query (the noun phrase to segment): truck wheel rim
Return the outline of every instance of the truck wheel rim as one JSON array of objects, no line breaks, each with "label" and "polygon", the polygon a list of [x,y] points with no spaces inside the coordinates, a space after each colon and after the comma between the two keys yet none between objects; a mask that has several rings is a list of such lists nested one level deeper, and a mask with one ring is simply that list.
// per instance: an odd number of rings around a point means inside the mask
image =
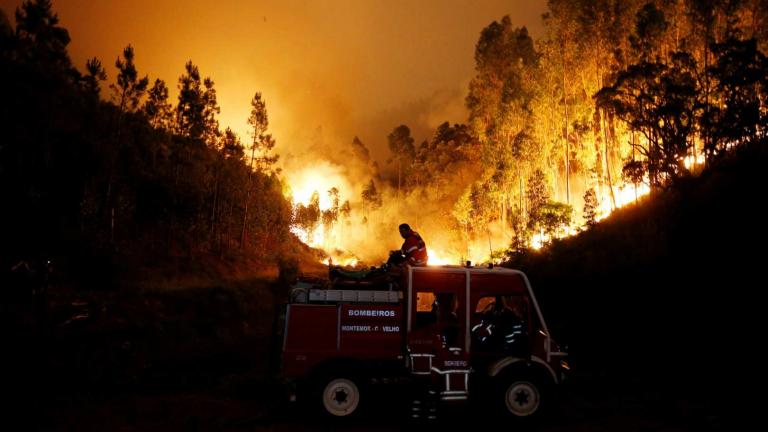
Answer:
[{"label": "truck wheel rim", "polygon": [[521,417],[529,416],[536,412],[540,405],[540,395],[536,386],[529,382],[513,382],[508,388],[505,395],[505,400],[507,408],[513,415]]},{"label": "truck wheel rim", "polygon": [[326,386],[323,393],[323,403],[327,412],[335,416],[346,416],[352,414],[356,409],[359,403],[359,391],[355,383],[347,379],[335,379],[329,382]]}]

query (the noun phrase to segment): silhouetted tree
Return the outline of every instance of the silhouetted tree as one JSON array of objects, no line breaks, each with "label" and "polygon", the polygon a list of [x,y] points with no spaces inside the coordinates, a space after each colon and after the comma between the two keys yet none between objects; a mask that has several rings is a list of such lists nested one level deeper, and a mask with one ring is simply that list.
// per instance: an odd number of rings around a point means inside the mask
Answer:
[{"label": "silhouetted tree", "polygon": [[[283,196],[280,180],[272,175],[256,172],[248,183],[249,169],[240,141],[231,130],[219,133],[216,93],[212,79],[201,80],[196,67],[189,61],[179,83],[180,96],[175,121],[171,122],[167,88],[161,80],[155,80],[145,104],[141,104],[150,81],[137,73],[133,46],[127,45],[116,62],[117,72],[109,100],[99,101],[100,84],[105,78],[104,66],[95,58],[88,59],[82,73],[72,67],[67,50],[70,35],[60,25],[49,0],[25,1],[16,11],[16,28],[12,30],[5,14],[0,13],[0,93],[4,96],[0,127],[4,133],[0,149],[0,192],[12,205],[0,215],[0,260],[26,249],[38,253],[58,253],[74,264],[88,256],[88,270],[111,271],[107,265],[94,266],[94,260],[103,259],[105,265],[116,255],[130,256],[129,262],[156,262],[161,254],[194,256],[201,252],[224,252],[240,238],[240,224],[245,204],[258,210],[248,220],[248,255],[261,259],[275,259],[289,239],[291,208]],[[246,183],[252,184],[253,194],[246,198]],[[267,241],[275,247],[264,248]]]},{"label": "silhouetted tree", "polygon": [[261,93],[257,92],[251,101],[251,111],[248,119],[248,123],[251,127],[250,133],[252,136],[251,153],[248,178],[246,186],[247,191],[245,208],[243,213],[243,217],[241,239],[241,248],[245,243],[247,223],[249,215],[249,207],[250,195],[252,191],[252,185],[251,181],[253,176],[254,164],[259,172],[263,173],[271,169],[278,159],[277,155],[270,155],[269,152],[274,148],[275,142],[271,135],[266,133],[268,126],[268,115],[265,102],[262,98]]},{"label": "silhouetted tree", "polygon": [[541,226],[544,232],[549,236],[550,240],[560,233],[557,231],[559,231],[569,226],[571,222],[573,209],[569,204],[550,201],[539,208],[539,217]]},{"label": "silhouetted tree", "polygon": [[109,243],[114,246],[114,233],[117,219],[116,212],[118,208],[120,197],[115,197],[115,178],[117,174],[117,169],[116,165],[121,155],[123,143],[123,130],[126,113],[132,113],[136,111],[146,90],[148,83],[148,77],[138,78],[138,72],[134,63],[134,51],[130,43],[123,51],[123,58],[118,57],[115,64],[118,71],[116,83],[110,85],[112,92],[112,99],[118,108],[115,135],[115,145],[110,156],[110,161],[105,198],[105,209],[108,213],[107,221],[109,228]]},{"label": "silhouetted tree", "polygon": [[689,152],[699,113],[699,88],[694,76],[695,60],[686,52],[676,52],[671,54],[671,61],[669,65],[657,62],[643,62],[629,66],[626,70],[619,73],[614,85],[602,89],[596,96],[599,106],[608,109],[628,124],[631,130],[640,132],[646,141],[634,145],[647,160],[652,186],[660,186],[668,180],[673,180],[687,174],[688,170],[684,164],[684,158]]},{"label": "silhouetted tree", "polygon": [[134,57],[135,55],[133,47],[129,44],[123,51],[123,58],[118,57],[114,65],[118,70],[116,82],[110,86],[113,92],[113,101],[117,104],[120,113],[133,112],[137,109],[146,90],[148,85],[148,77],[138,78],[138,73],[134,63]]},{"label": "silhouetted tree", "polygon": [[471,193],[471,189],[468,188],[459,198],[454,205],[451,213],[458,223],[464,245],[462,259],[469,257],[470,232],[472,219],[472,202],[470,198]]},{"label": "silhouetted tree", "polygon": [[206,120],[206,101],[205,92],[198,68],[189,60],[185,65],[185,73],[179,78],[178,87],[179,90],[178,101],[176,108],[176,121],[177,133],[184,137],[195,139],[203,139],[208,126]]},{"label": "silhouetted tree", "polygon": [[634,51],[637,58],[640,62],[654,62],[660,60],[661,52],[661,41],[669,26],[668,22],[663,11],[657,8],[654,3],[648,2],[637,12],[636,16],[634,34],[629,35],[629,41]]},{"label": "silhouetted tree", "polygon": [[324,239],[327,247],[335,247],[335,242],[332,236],[335,227],[339,219],[340,207],[339,188],[333,187],[327,191],[329,198],[331,202],[331,206],[327,209],[322,211],[321,219],[322,219],[324,234]]},{"label": "silhouetted tree", "polygon": [[761,121],[760,83],[768,73],[768,62],[765,55],[757,50],[757,43],[755,39],[743,40],[730,38],[723,42],[712,46],[712,50],[716,60],[707,72],[716,80],[715,91],[721,102],[718,106],[709,108],[712,113],[712,127],[708,134],[711,138],[705,149],[708,155],[724,152],[727,148],[742,144],[755,143],[759,138],[759,128]]},{"label": "silhouetted tree", "polygon": [[98,58],[94,57],[86,61],[86,75],[82,77],[82,82],[83,88],[86,93],[92,95],[97,101],[99,97],[101,89],[99,84],[107,79],[106,72]]},{"label": "silhouetted tree", "polygon": [[529,229],[535,230],[541,227],[541,210],[549,201],[549,193],[545,175],[542,170],[537,169],[528,180],[528,183],[526,192],[529,212],[528,210],[529,219],[528,222]]},{"label": "silhouetted tree", "polygon": [[388,136],[388,143],[389,149],[392,154],[392,159],[397,163],[398,177],[398,196],[400,193],[402,181],[401,180],[403,170],[410,166],[411,161],[415,155],[414,140],[410,134],[410,129],[405,125],[400,125],[393,130]]},{"label": "silhouetted tree", "polygon": [[321,221],[322,213],[319,200],[319,194],[316,190],[310,197],[309,203],[306,206],[300,203],[296,205],[295,211],[294,224],[303,229],[307,236],[306,240],[310,242],[312,241],[316,230]]},{"label": "silhouetted tree", "polygon": [[[489,194],[488,199],[492,206],[487,220],[498,219],[502,227],[506,226],[506,215],[512,191],[522,189],[524,164],[534,157],[535,153],[514,154],[515,141],[531,122],[531,102],[535,94],[535,77],[539,75],[538,66],[539,56],[525,27],[513,28],[510,16],[505,16],[499,21],[495,21],[482,30],[475,49],[475,75],[471,81],[465,103],[469,111],[469,128],[480,144],[479,155],[482,161],[487,185],[483,186]],[[523,194],[520,190],[518,198],[523,199]],[[516,158],[523,155],[523,161]]]},{"label": "silhouetted tree", "polygon": [[278,156],[270,154],[275,145],[275,141],[270,134],[266,134],[269,124],[266,103],[263,99],[261,93],[257,92],[251,101],[251,111],[248,119],[248,123],[251,128],[249,132],[252,136],[251,155],[251,167],[254,168],[254,162],[257,169],[263,171],[270,171],[278,159]]},{"label": "silhouetted tree", "polygon": [[595,225],[598,211],[599,205],[596,194],[592,187],[585,192],[584,197],[583,217],[585,221],[586,226],[590,227]]},{"label": "silhouetted tree", "polygon": [[143,107],[143,111],[152,126],[157,129],[166,130],[171,130],[173,120],[172,107],[168,100],[168,89],[164,81],[160,79],[156,79],[152,87],[148,92],[148,97]]},{"label": "silhouetted tree", "polygon": [[53,12],[50,0],[27,0],[15,11],[16,25],[16,35],[18,46],[16,54],[26,63],[40,67],[49,68],[48,73],[62,73],[68,76],[74,75],[66,48],[70,41],[69,32],[59,25],[58,15]]},{"label": "silhouetted tree", "polygon": [[370,154],[368,149],[362,141],[355,135],[351,144],[352,148],[353,155],[359,160],[367,164],[370,162]]},{"label": "silhouetted tree", "polygon": [[368,184],[361,193],[361,197],[367,211],[374,210],[382,206],[382,200],[381,196],[376,187],[372,178]]}]

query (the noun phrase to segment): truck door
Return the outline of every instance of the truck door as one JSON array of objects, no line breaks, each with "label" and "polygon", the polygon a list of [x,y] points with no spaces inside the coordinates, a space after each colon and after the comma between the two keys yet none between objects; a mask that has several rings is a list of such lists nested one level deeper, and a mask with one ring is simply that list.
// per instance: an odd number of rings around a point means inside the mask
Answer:
[{"label": "truck door", "polygon": [[473,306],[473,313],[470,319],[471,325],[471,339],[473,355],[516,355],[524,358],[530,355],[530,343],[529,339],[531,318],[529,302],[527,296],[495,293],[479,296]]},{"label": "truck door", "polygon": [[424,345],[431,345],[436,342],[443,346],[466,349],[467,322],[466,273],[460,272],[414,271],[412,275],[412,281],[409,292],[409,340],[417,346]]},{"label": "truck door", "polygon": [[428,375],[428,387],[431,394],[445,401],[465,400],[468,395],[468,379],[470,371],[467,353],[467,331],[468,315],[466,271],[440,271],[436,269],[413,271],[409,292],[409,314],[408,350],[411,372],[415,375]]}]

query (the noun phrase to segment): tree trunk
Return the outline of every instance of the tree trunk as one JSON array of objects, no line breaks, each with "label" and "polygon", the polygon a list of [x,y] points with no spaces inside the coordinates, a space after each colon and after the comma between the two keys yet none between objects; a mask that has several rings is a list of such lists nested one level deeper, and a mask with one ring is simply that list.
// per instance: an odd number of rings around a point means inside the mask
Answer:
[{"label": "tree trunk", "polygon": [[524,206],[524,183],[522,173],[523,172],[519,171],[519,209],[521,217],[521,218],[525,222],[526,214]]},{"label": "tree trunk", "polygon": [[465,255],[464,260],[465,260],[469,259],[470,253],[469,246],[470,242],[469,233],[469,223],[465,223],[464,225],[465,237]]},{"label": "tree trunk", "polygon": [[246,187],[246,197],[243,218],[242,223],[242,227],[240,241],[240,249],[243,249],[245,245],[246,234],[247,228],[247,222],[249,205],[251,190],[251,181],[253,174],[253,166],[255,158],[256,142],[256,137],[254,137],[254,141],[252,147],[252,154],[249,169],[248,177]]},{"label": "tree trunk", "polygon": [[609,190],[612,207],[612,209],[616,209],[616,201],[614,193],[613,188],[611,173],[609,153],[609,148],[608,146],[610,138],[606,124],[605,111],[603,111],[603,115],[601,117],[601,123],[603,131],[604,139],[604,146],[605,170],[607,178],[607,185]]},{"label": "tree trunk", "polygon": [[507,213],[507,205],[506,194],[502,192],[501,199],[501,235],[503,239],[506,239],[506,221],[508,220]]},{"label": "tree trunk", "polygon": [[704,137],[703,137],[705,153],[712,151],[710,140],[710,133],[709,100],[710,87],[708,66],[709,54],[709,42],[711,35],[711,25],[707,22],[706,27],[704,41],[704,91],[705,95],[704,116]]},{"label": "tree trunk", "polygon": [[565,153],[566,183],[566,203],[570,205],[570,176],[569,155],[568,126],[569,122],[568,115],[568,110],[567,95],[565,66],[564,45],[564,41],[561,41],[561,50],[562,72],[563,93],[564,109],[564,118],[565,122],[564,127]]},{"label": "tree trunk", "polygon": [[487,233],[489,250],[489,261],[493,253],[491,240],[491,236],[490,229],[488,225],[486,225],[486,229]]},{"label": "tree trunk", "polygon": [[595,140],[594,144],[595,156],[594,165],[595,163],[595,174],[597,182],[596,194],[600,201],[603,197],[604,177],[603,162],[602,149],[600,144],[603,139],[603,135],[601,131],[601,111],[596,105],[593,117],[593,132]]},{"label": "tree trunk", "polygon": [[216,224],[217,218],[216,219],[219,197],[220,177],[221,171],[221,167],[219,166],[216,171],[215,177],[214,192],[212,207],[211,211],[210,226],[210,236],[213,241],[215,237]]},{"label": "tree trunk", "polygon": [[121,147],[121,141],[122,121],[124,113],[125,97],[125,90],[122,91],[116,128],[116,136],[115,151],[110,160],[105,199],[105,208],[108,208],[110,213],[109,220],[109,242],[110,248],[114,248],[114,234],[115,222],[114,215],[115,207],[113,203],[115,200],[113,197],[113,186],[117,161]]},{"label": "tree trunk", "polygon": [[[635,160],[635,144],[636,144],[634,131],[631,132],[631,137],[632,159],[633,163]],[[638,190],[638,185],[637,181],[634,181],[634,187],[635,203],[637,203],[638,199],[638,195],[637,188]],[[634,180],[634,175],[633,178]]]}]

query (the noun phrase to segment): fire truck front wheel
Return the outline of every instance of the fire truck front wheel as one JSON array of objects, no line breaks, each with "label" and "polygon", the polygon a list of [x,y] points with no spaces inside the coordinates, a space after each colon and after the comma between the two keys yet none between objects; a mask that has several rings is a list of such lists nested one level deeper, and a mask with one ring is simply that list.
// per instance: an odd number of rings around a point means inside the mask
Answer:
[{"label": "fire truck front wheel", "polygon": [[523,423],[536,423],[541,418],[542,414],[547,408],[553,395],[553,382],[546,376],[542,370],[528,367],[522,366],[512,368],[499,376],[496,394],[496,405],[504,416]]},{"label": "fire truck front wheel", "polygon": [[322,381],[325,383],[320,385],[322,405],[324,412],[333,417],[347,417],[352,415],[359,410],[360,398],[360,388],[356,381],[347,377],[330,377]]},{"label": "fire truck front wheel", "polygon": [[504,405],[508,413],[514,417],[519,419],[533,417],[540,411],[542,403],[542,393],[540,388],[535,381],[523,378],[521,379],[514,379],[508,380],[506,386],[502,387],[504,400]]}]

